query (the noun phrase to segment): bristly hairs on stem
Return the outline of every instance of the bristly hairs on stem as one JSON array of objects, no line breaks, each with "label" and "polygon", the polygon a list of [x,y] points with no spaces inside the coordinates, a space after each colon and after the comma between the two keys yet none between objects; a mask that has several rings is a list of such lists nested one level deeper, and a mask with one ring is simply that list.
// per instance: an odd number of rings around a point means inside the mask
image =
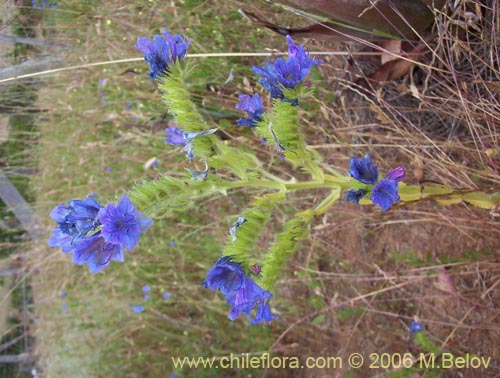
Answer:
[{"label": "bristly hairs on stem", "polygon": [[276,240],[271,246],[268,252],[264,255],[261,275],[259,281],[261,287],[272,292],[280,275],[284,272],[290,258],[293,254],[300,246],[303,240],[307,238],[309,234],[309,225],[314,218],[314,213],[311,209],[295,214],[294,218],[288,221],[284,224],[283,231],[277,235]]},{"label": "bristly hairs on stem", "polygon": [[[159,88],[162,92],[162,98],[169,110],[174,116],[174,121],[177,127],[181,128],[187,132],[196,132],[211,129],[204,120],[193,101],[187,88],[185,82],[189,73],[192,69],[187,62],[180,61],[170,66],[167,74],[162,76],[159,80]],[[205,159],[209,157],[213,154],[212,146],[216,137],[211,135],[201,138],[197,138],[192,141],[194,155]]]},{"label": "bristly hairs on stem", "polygon": [[239,263],[248,271],[252,265],[259,262],[256,246],[260,236],[263,232],[271,217],[272,210],[276,203],[285,198],[285,193],[281,190],[280,192],[269,194],[256,198],[250,207],[241,214],[246,220],[242,225],[238,227],[236,232],[237,237],[234,243],[230,236],[223,251],[223,256],[231,256],[233,260]]}]

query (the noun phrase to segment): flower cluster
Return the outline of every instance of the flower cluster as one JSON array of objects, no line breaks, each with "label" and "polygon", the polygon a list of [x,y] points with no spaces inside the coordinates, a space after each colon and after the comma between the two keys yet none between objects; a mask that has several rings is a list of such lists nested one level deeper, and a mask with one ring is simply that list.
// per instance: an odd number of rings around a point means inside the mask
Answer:
[{"label": "flower cluster", "polygon": [[365,155],[361,160],[353,156],[350,160],[350,168],[349,173],[354,179],[363,184],[361,188],[348,190],[345,200],[357,203],[366,195],[371,187],[371,191],[370,200],[384,211],[386,211],[393,205],[401,199],[398,193],[398,182],[402,181],[405,177],[405,169],[402,167],[398,167],[387,174],[382,180],[378,181],[379,172],[377,166],[373,164],[369,156]]},{"label": "flower cluster", "polygon": [[288,59],[278,58],[273,62],[265,62],[262,67],[257,66],[253,66],[252,70],[260,76],[259,83],[270,92],[272,98],[290,101],[295,105],[298,104],[296,100],[285,99],[284,93],[282,88],[295,88],[308,74],[312,66],[319,65],[323,61],[310,58],[304,47],[295,45],[291,37],[287,35],[288,49]]},{"label": "flower cluster", "polygon": [[140,235],[152,225],[153,221],[137,211],[133,204],[125,194],[116,205],[108,204],[105,208],[92,196],[88,196],[83,200],[70,200],[67,205],[58,205],[52,211],[50,215],[59,225],[52,230],[52,235],[47,243],[52,247],[60,247],[65,254],[73,251],[73,262],[78,265],[87,264],[89,269],[92,273],[98,273],[108,266],[111,260],[124,262],[123,248],[133,250],[140,239]]},{"label": "flower cluster", "polygon": [[233,321],[238,318],[240,314],[244,314],[250,319],[252,310],[257,307],[254,319],[249,324],[254,325],[263,322],[269,323],[276,317],[271,312],[269,302],[272,298],[272,294],[258,286],[251,278],[247,277],[240,264],[233,262],[229,256],[223,256],[217,260],[215,264],[208,272],[206,279],[201,285],[205,287],[214,290],[219,290],[225,295],[227,302],[232,308],[229,313],[228,318]]},{"label": "flower cluster", "polygon": [[189,46],[190,42],[186,40],[178,34],[172,35],[165,30],[162,30],[162,35],[155,35],[153,40],[143,37],[139,37],[135,47],[144,55],[144,59],[148,62],[150,70],[149,76],[152,78],[157,78],[167,73],[169,69],[169,65],[177,61],[182,59],[185,55]]}]

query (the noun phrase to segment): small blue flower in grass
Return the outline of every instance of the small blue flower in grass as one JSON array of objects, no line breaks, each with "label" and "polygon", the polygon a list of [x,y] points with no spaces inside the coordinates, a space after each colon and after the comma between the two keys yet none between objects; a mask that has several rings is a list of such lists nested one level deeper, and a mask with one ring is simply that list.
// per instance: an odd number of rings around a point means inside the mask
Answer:
[{"label": "small blue flower in grass", "polygon": [[262,107],[262,102],[259,94],[254,94],[252,97],[245,94],[239,95],[240,103],[236,105],[236,108],[246,112],[250,118],[240,118],[237,123],[239,127],[240,126],[255,127],[258,122],[262,121],[261,115],[265,112]]},{"label": "small blue flower in grass", "polygon": [[63,298],[65,298],[67,296],[67,292],[65,291],[61,291],[60,293],[60,297]]},{"label": "small blue flower in grass", "polygon": [[403,180],[405,176],[405,171],[403,167],[398,167],[389,173],[379,182],[374,186],[371,194],[370,199],[374,204],[380,207],[383,211],[387,211],[390,207],[400,200],[400,197],[398,193],[398,182]]},{"label": "small blue flower in grass", "polygon": [[132,311],[136,313],[141,313],[145,311],[145,307],[141,305],[134,305],[136,306],[132,306]]},{"label": "small blue flower in grass", "polygon": [[220,257],[213,267],[209,270],[206,278],[201,285],[212,290],[220,290],[223,294],[228,295],[243,286],[245,282],[245,274],[240,264],[231,261],[231,257],[227,256]]},{"label": "small blue flower in grass", "polygon": [[142,287],[142,289],[143,293],[147,294],[148,293],[152,290],[151,289],[149,285],[146,285]]},{"label": "small blue flower in grass", "polygon": [[351,157],[350,162],[350,168],[349,172],[350,176],[363,183],[368,184],[375,184],[378,179],[378,167],[373,164],[369,155],[365,155],[364,159],[359,159],[355,157]]},{"label": "small blue flower in grass", "polygon": [[164,292],[162,296],[164,300],[167,300],[171,298],[171,294],[167,292]]},{"label": "small blue flower in grass", "polygon": [[135,47],[144,55],[144,59],[148,62],[150,70],[149,76],[152,78],[157,78],[167,73],[169,69],[169,65],[173,64],[179,60],[182,60],[186,53],[190,43],[178,34],[172,35],[165,30],[162,30],[162,35],[155,35],[153,40],[143,37],[139,37]]},{"label": "small blue flower in grass", "polygon": [[63,312],[66,312],[68,309],[68,307],[66,303],[63,303],[62,306],[62,308],[61,308]]},{"label": "small blue flower in grass", "polygon": [[412,334],[423,331],[423,324],[420,322],[413,320],[410,324],[409,328],[410,334]]},{"label": "small blue flower in grass", "polygon": [[176,243],[174,240],[170,240],[169,242],[169,246],[173,247],[174,245],[175,247]]},{"label": "small blue flower in grass", "polygon": [[298,104],[297,99],[285,99],[282,87],[289,88],[295,88],[308,74],[311,67],[318,65],[323,61],[312,59],[302,46],[294,45],[292,37],[288,36],[286,38],[289,46],[287,59],[277,58],[273,63],[265,62],[262,67],[257,66],[253,66],[252,69],[256,74],[260,76],[259,83],[270,92],[272,98],[276,98],[284,100],[291,101],[293,106]]},{"label": "small blue flower in grass", "polygon": [[99,211],[99,219],[103,226],[101,231],[103,237],[107,242],[121,245],[130,250],[134,249],[140,238],[140,234],[144,233],[154,222],[137,211],[135,206],[125,194],[120,200],[117,205],[110,204]]}]

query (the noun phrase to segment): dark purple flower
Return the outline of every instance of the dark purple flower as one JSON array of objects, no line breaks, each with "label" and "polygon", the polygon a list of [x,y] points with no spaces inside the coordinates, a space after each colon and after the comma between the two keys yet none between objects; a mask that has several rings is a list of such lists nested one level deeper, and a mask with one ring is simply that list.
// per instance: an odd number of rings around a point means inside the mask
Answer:
[{"label": "dark purple flower", "polygon": [[130,200],[127,195],[123,195],[117,205],[109,204],[99,212],[99,219],[103,226],[101,232],[103,237],[107,242],[120,245],[130,250],[134,249],[140,238],[140,234],[144,233],[154,222],[137,211],[136,207]]},{"label": "dark purple flower", "polygon": [[363,198],[367,192],[363,189],[357,190],[352,190],[352,189],[348,191],[346,195],[346,200],[352,202],[356,204],[358,204],[362,197]]},{"label": "dark purple flower", "polygon": [[212,268],[208,272],[205,280],[201,285],[212,290],[220,290],[225,295],[229,295],[243,286],[245,282],[245,274],[240,264],[231,261],[231,256],[224,256],[219,258]]},{"label": "dark purple flower", "polygon": [[91,273],[98,273],[108,266],[111,260],[122,262],[124,261],[124,257],[122,247],[118,244],[113,244],[106,241],[102,236],[100,232],[99,232],[91,236],[80,240],[73,253],[73,262],[78,265],[87,264]]},{"label": "dark purple flower", "polygon": [[375,184],[378,179],[378,167],[373,164],[369,155],[365,155],[364,159],[359,159],[355,157],[351,157],[350,162],[350,168],[349,172],[350,176],[363,183],[368,184]]},{"label": "dark purple flower", "polygon": [[184,131],[182,128],[178,128],[174,126],[171,126],[167,128],[166,127],[165,132],[168,138],[165,138],[165,142],[171,145],[181,146],[185,146],[187,142],[184,137]]},{"label": "dark purple flower", "polygon": [[383,211],[387,211],[391,206],[400,200],[400,197],[398,193],[398,184],[395,180],[383,179],[374,186],[371,194],[370,199],[374,204],[380,207]]},{"label": "dark purple flower", "polygon": [[255,127],[258,122],[262,121],[261,115],[265,112],[262,107],[262,102],[259,94],[254,94],[252,97],[245,94],[239,95],[240,103],[236,104],[236,108],[246,112],[250,118],[240,118],[237,123],[239,127],[240,126]]},{"label": "dark purple flower", "polygon": [[[323,61],[311,59],[304,47],[295,45],[291,37],[287,36],[286,38],[289,46],[287,59],[277,58],[273,63],[265,62],[262,67],[257,66],[253,66],[252,69],[256,74],[260,76],[259,83],[270,92],[272,98],[284,99],[282,87],[289,88],[295,88],[308,74],[312,66],[318,65]],[[293,105],[297,105],[296,100],[291,100]]]},{"label": "dark purple flower", "polygon": [[169,34],[166,30],[162,30],[162,35],[155,35],[153,40],[143,37],[139,37],[135,47],[144,55],[144,59],[148,62],[150,70],[149,76],[152,78],[157,78],[167,73],[169,69],[169,65],[181,60],[185,55],[189,46],[190,42],[186,41],[182,36]]},{"label": "dark purple flower", "polygon": [[257,275],[260,274],[261,270],[261,266],[257,264],[255,264],[250,267],[250,268],[253,274]]}]

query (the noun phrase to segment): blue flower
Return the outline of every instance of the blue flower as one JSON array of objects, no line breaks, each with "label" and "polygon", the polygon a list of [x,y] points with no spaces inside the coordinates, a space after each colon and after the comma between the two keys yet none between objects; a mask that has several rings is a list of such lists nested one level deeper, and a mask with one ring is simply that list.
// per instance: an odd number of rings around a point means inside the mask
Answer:
[{"label": "blue flower", "polygon": [[173,126],[166,128],[165,131],[167,138],[165,138],[165,142],[171,145],[181,146],[185,146],[187,142],[186,141],[184,137],[184,131],[182,128],[178,128],[174,126]]},{"label": "blue flower", "polygon": [[42,0],[39,6],[37,0],[32,0],[32,7],[35,8],[42,10],[46,8],[44,7],[53,8],[57,8],[57,3],[56,1],[52,1],[48,3],[47,0]]},{"label": "blue flower", "polygon": [[68,310],[68,305],[65,303],[63,303],[61,309],[62,307],[62,311],[65,312]]},{"label": "blue flower", "polygon": [[[263,289],[259,286],[250,278],[246,278],[243,286],[227,295],[226,296],[227,302],[232,308],[229,313],[228,318],[233,321],[242,313],[251,318],[251,311],[258,305],[260,306],[266,300],[272,299],[272,294],[268,291]],[[254,320],[259,322],[263,319],[258,318],[259,313]]]},{"label": "blue flower", "polygon": [[271,312],[270,306],[269,304],[269,300],[261,300],[258,306],[259,306],[256,312],[256,316],[255,317],[250,323],[250,325],[254,325],[263,322],[269,323],[274,319],[278,317],[274,315]]},{"label": "blue flower", "polygon": [[185,55],[189,46],[190,42],[186,41],[182,36],[169,34],[166,30],[162,30],[162,35],[155,35],[153,40],[143,37],[139,37],[135,47],[144,55],[144,59],[148,62],[150,70],[149,76],[152,78],[157,78],[167,73],[169,69],[169,65],[181,60]]},{"label": "blue flower", "polygon": [[142,287],[143,294],[144,293],[148,293],[152,290],[151,289],[149,285],[146,285]]},{"label": "blue flower", "polygon": [[398,167],[389,173],[379,182],[374,186],[371,194],[370,199],[374,204],[380,207],[383,211],[387,211],[390,207],[400,200],[400,197],[398,193],[398,182],[404,179],[405,175],[405,171],[403,167]]},{"label": "blue flower", "polygon": [[60,293],[60,297],[63,298],[65,298],[67,296],[67,292],[65,291],[61,291]]},{"label": "blue flower", "polygon": [[411,323],[409,328],[410,334],[412,334],[423,331],[423,324],[420,322],[413,320]]},{"label": "blue flower", "polygon": [[250,324],[257,324],[263,321],[269,322],[276,317],[271,314],[268,300],[272,299],[272,294],[268,291],[263,289],[259,286],[250,278],[246,276],[240,264],[233,262],[229,256],[222,256],[209,271],[205,280],[202,285],[213,290],[219,290],[225,295],[227,302],[232,308],[227,317],[234,322],[242,313],[251,318],[253,309],[257,308],[255,317]]},{"label": "blue flower", "polygon": [[101,234],[101,232],[99,232],[87,238],[82,238],[75,248],[73,255],[73,262],[78,265],[88,264],[87,265],[91,273],[98,273],[108,266],[111,260],[122,262],[124,261],[123,251],[121,245],[107,242]]},{"label": "blue flower", "polygon": [[133,312],[137,313],[141,313],[145,311],[145,310],[144,306],[140,305],[136,305],[132,307]]},{"label": "blue flower", "polygon": [[245,282],[245,274],[240,264],[231,261],[231,257],[227,256],[220,257],[213,267],[209,270],[206,278],[201,285],[212,290],[220,290],[224,295],[228,295],[242,287]]},{"label": "blue flower", "polygon": [[355,190],[352,189],[348,191],[346,195],[346,200],[352,202],[356,204],[358,204],[362,197],[363,198],[367,192],[363,189]]},{"label": "blue flower", "polygon": [[164,292],[162,296],[164,300],[167,300],[171,298],[171,294],[167,292]]},{"label": "blue flower", "polygon": [[[252,69],[257,75],[261,76],[259,83],[270,92],[272,98],[276,98],[284,100],[284,96],[282,87],[289,88],[295,88],[308,74],[312,66],[318,65],[323,61],[311,59],[304,47],[295,45],[291,37],[287,36],[286,38],[289,46],[287,59],[277,58],[273,63],[265,62],[262,67],[257,66],[253,66]],[[292,105],[297,105],[296,100],[287,100],[292,101]]]},{"label": "blue flower", "polygon": [[251,97],[245,94],[239,95],[240,103],[236,105],[236,108],[246,112],[249,117],[248,119],[244,118],[240,118],[237,123],[239,127],[240,126],[255,127],[258,122],[262,121],[261,115],[265,112],[262,107],[262,102],[259,94],[255,94]]},{"label": "blue flower", "polygon": [[81,239],[88,233],[95,230],[99,224],[97,217],[98,212],[103,207],[91,196],[87,196],[86,200],[70,200],[67,205],[59,205],[54,208],[50,214],[51,218],[57,222],[58,226],[52,230],[53,235],[48,239],[48,245],[52,247],[60,247],[64,253],[68,253],[72,251]]},{"label": "blue flower", "polygon": [[369,155],[365,155],[364,159],[359,159],[355,157],[351,157],[350,162],[350,168],[349,172],[350,176],[363,183],[368,184],[375,184],[378,179],[378,167],[373,164]]},{"label": "blue flower", "polygon": [[135,206],[125,194],[120,200],[117,205],[110,204],[99,211],[99,219],[103,226],[101,232],[104,239],[109,243],[118,244],[130,250],[134,249],[140,238],[140,234],[144,233],[154,222],[137,211]]}]

